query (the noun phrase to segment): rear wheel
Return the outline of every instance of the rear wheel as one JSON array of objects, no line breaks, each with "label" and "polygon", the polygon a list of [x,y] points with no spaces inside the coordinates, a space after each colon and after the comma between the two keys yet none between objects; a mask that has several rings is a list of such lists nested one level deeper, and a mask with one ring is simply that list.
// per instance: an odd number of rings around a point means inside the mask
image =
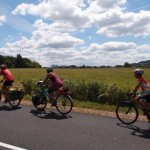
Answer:
[{"label": "rear wheel", "polygon": [[146,116],[149,121],[150,121],[150,112],[148,112],[148,114]]},{"label": "rear wheel", "polygon": [[133,124],[138,118],[139,114],[137,108],[133,105],[134,104],[128,101],[126,101],[119,103],[119,104],[116,109],[116,115],[117,117],[122,123],[127,124]]},{"label": "rear wheel", "polygon": [[9,104],[13,107],[18,107],[20,105],[21,99],[16,99],[14,100],[9,100]]},{"label": "rear wheel", "polygon": [[60,95],[57,99],[56,109],[57,109],[60,113],[65,115],[71,112],[73,105],[72,98],[68,95]]},{"label": "rear wheel", "polygon": [[9,104],[13,107],[18,107],[19,106],[21,101],[23,97],[23,92],[16,90],[10,90],[8,94],[8,98]]}]

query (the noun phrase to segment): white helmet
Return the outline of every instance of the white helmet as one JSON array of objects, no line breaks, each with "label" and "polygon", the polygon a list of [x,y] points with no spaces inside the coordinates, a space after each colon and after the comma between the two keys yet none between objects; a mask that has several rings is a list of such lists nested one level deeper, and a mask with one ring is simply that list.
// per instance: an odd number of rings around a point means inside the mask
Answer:
[{"label": "white helmet", "polygon": [[140,75],[144,74],[144,71],[141,69],[136,69],[135,68],[134,73]]}]

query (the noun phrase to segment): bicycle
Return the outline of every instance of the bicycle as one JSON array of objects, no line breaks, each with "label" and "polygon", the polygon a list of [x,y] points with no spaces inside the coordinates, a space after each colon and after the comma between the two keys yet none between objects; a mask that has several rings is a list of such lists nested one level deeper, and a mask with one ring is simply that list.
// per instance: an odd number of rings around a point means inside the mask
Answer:
[{"label": "bicycle", "polygon": [[[135,100],[136,95],[137,94],[133,93],[129,95],[131,95],[131,100],[129,101],[123,101],[119,103],[116,109],[116,115],[117,117],[122,123],[130,125],[131,124],[135,123],[137,120],[139,116],[138,106],[139,107],[142,109],[143,113],[145,113],[145,110],[140,106],[134,103],[134,98]],[[150,111],[145,114],[145,115],[150,122]],[[146,99],[144,99],[145,104],[146,103]]]},{"label": "bicycle", "polygon": [[[22,98],[23,100],[24,94],[24,93],[22,89],[18,87],[14,87],[16,88],[10,88],[8,94],[8,101],[10,105],[14,108],[16,108],[20,105]],[[4,91],[0,90],[0,100],[1,100],[3,92]]]},{"label": "bicycle", "polygon": [[[64,115],[65,115],[71,112],[73,106],[73,102],[68,89],[63,86],[64,87],[59,88],[56,92],[55,94],[56,96],[56,106],[55,106],[58,112],[59,112]],[[41,86],[43,81],[39,81],[37,85],[39,88],[39,89],[35,91],[36,92],[31,95],[32,97],[32,102],[35,107],[40,111],[43,111],[47,105],[47,102],[52,100],[52,99],[49,94],[48,91],[48,85]]]}]

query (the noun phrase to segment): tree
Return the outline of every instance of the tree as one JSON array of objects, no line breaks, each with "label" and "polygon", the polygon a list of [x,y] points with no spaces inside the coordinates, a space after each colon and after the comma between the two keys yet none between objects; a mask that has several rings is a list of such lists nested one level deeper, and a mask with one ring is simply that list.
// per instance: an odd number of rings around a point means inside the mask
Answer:
[{"label": "tree", "polygon": [[132,65],[127,62],[125,62],[124,65],[125,68],[130,68],[131,66]]},{"label": "tree", "polygon": [[16,68],[24,68],[24,64],[22,56],[19,54],[17,54],[16,61],[16,65],[15,63]]}]

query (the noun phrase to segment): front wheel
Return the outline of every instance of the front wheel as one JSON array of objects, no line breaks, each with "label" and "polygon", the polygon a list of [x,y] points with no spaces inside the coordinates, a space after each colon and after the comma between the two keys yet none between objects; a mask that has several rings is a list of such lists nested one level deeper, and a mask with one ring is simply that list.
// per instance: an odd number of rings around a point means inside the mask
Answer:
[{"label": "front wheel", "polygon": [[65,115],[71,112],[73,105],[72,98],[68,95],[62,95],[58,97],[57,100],[56,108],[60,113]]},{"label": "front wheel", "polygon": [[134,104],[128,101],[126,101],[119,103],[119,104],[116,109],[116,115],[117,117],[122,123],[127,124],[133,124],[138,118],[139,114],[137,109]]}]

